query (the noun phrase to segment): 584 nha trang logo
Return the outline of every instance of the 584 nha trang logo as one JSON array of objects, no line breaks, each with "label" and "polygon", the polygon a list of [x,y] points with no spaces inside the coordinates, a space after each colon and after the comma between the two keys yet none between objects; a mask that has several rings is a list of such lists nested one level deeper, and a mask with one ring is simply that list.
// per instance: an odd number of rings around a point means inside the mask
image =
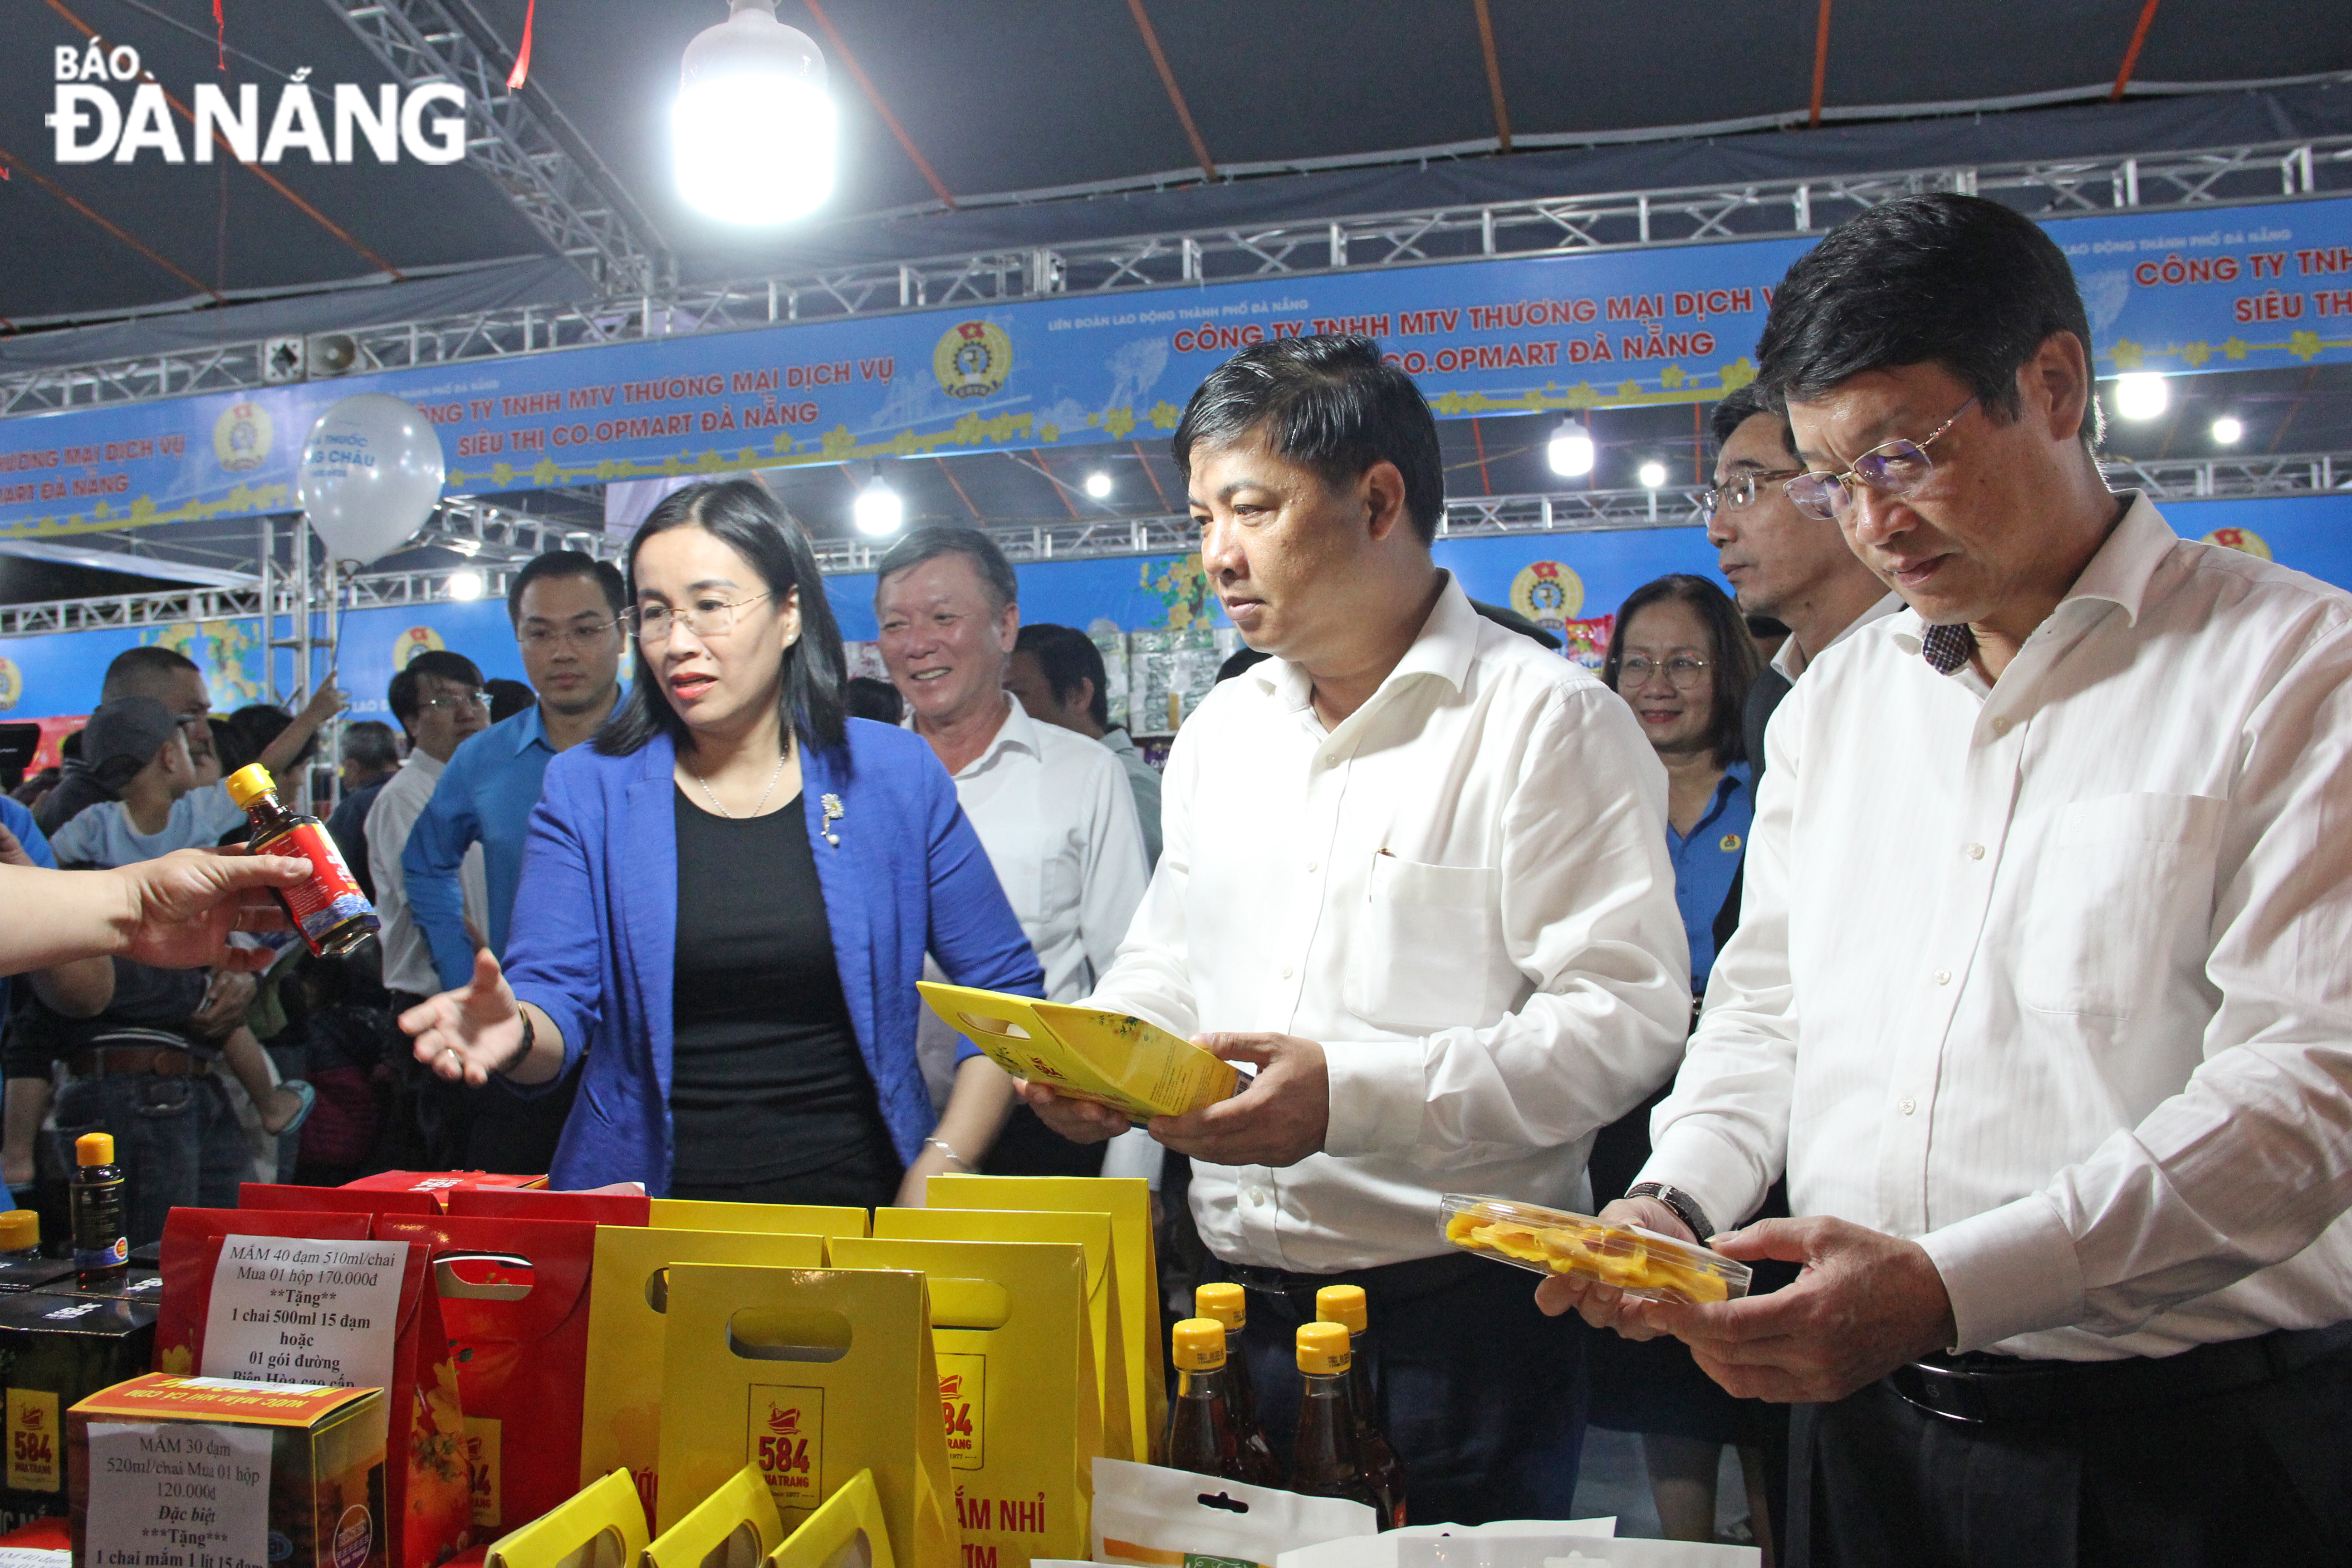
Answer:
[{"label": "584 nha trang logo", "polygon": [[465,93],[453,82],[430,82],[409,87],[338,83],[313,91],[307,66],[279,88],[273,110],[264,121],[260,87],[198,82],[186,101],[187,134],[163,86],[143,70],[137,49],[92,38],[87,47],[58,46],[54,52],[56,85],[53,110],[43,121],[53,132],[57,163],[134,163],[146,152],[166,163],[211,163],[219,146],[240,163],[274,164],[299,152],[314,163],[351,164],[362,146],[378,163],[397,163],[403,153],[425,164],[454,164],[466,157]]}]

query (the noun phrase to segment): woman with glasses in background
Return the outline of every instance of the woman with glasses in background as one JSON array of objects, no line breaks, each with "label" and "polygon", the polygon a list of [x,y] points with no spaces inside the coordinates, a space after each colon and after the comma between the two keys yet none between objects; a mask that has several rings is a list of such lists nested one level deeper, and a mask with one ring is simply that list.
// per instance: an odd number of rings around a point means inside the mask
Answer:
[{"label": "woman with glasses in background", "polygon": [[[1759,667],[1753,641],[1732,599],[1708,579],[1676,573],[1642,585],[1619,606],[1601,676],[1629,703],[1668,773],[1668,850],[1676,874],[1676,896],[1690,948],[1693,997],[1702,998],[1714,957],[1716,919],[1732,892],[1754,811],[1751,773],[1742,736],[1742,713]],[[1717,1476],[1724,1446],[1738,1448],[1748,1489],[1752,1536],[1760,1542],[1776,1485],[1765,1461],[1778,1409],[1735,1399],[1706,1378],[1680,1342],[1668,1338],[1641,1342],[1599,1333],[1591,1339],[1591,1426],[1641,1434],[1654,1500],[1667,1538],[1704,1542],[1716,1540]],[[1600,1132],[1588,1165],[1597,1205],[1622,1196],[1648,1157],[1650,1113],[1671,1084],[1663,1084],[1638,1110]]]},{"label": "woman with glasses in background", "polygon": [[551,762],[530,831],[505,968],[482,953],[470,981],[403,1014],[418,1058],[445,1079],[479,1084],[495,1076],[530,1094],[579,1074],[579,1090],[550,1174],[559,1189],[638,1180],[655,1195],[866,1206],[921,1201],[929,1174],[976,1168],[1011,1106],[1011,1079],[967,1045],[946,1110],[935,1120],[915,1048],[918,980],[927,947],[954,983],[1039,995],[1043,974],[944,771],[915,735],[845,715],[844,648],[805,536],[764,486],[742,480],[693,485],[662,500],[629,543],[627,624],[638,637],[637,677],[595,741]]}]

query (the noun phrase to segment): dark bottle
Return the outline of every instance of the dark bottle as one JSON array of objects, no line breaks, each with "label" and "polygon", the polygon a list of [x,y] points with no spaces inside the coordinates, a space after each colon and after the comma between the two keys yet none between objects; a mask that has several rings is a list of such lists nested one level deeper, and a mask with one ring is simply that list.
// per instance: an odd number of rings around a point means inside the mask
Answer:
[{"label": "dark bottle", "polygon": [[[1361,1462],[1349,1384],[1351,1360],[1349,1337],[1343,1324],[1319,1321],[1300,1325],[1297,1331],[1297,1360],[1302,1378],[1302,1394],[1290,1465],[1288,1489],[1300,1495],[1339,1498],[1360,1502],[1381,1514],[1381,1501]],[[1379,1528],[1389,1528],[1384,1515]]]},{"label": "dark bottle", "polygon": [[37,1211],[26,1208],[0,1212],[0,1269],[11,1264],[38,1262],[40,1258],[39,1216]]},{"label": "dark bottle", "polygon": [[257,763],[237,770],[224,782],[231,799],[247,814],[251,830],[247,847],[255,854],[281,854],[308,859],[314,868],[310,879],[289,889],[272,889],[314,955],[344,956],[379,930],[379,919],[319,818],[289,811],[278,799],[275,783],[267,769]]},{"label": "dark bottle", "polygon": [[1163,1447],[1166,1467],[1219,1479],[1255,1483],[1232,1412],[1224,1329],[1213,1320],[1196,1318],[1180,1321],[1172,1330],[1172,1360],[1178,1373],[1177,1395],[1171,1400]]},{"label": "dark bottle", "polygon": [[1282,1484],[1282,1473],[1258,1420],[1245,1356],[1242,1353],[1241,1338],[1246,1323],[1245,1291],[1240,1284],[1222,1281],[1195,1288],[1196,1316],[1219,1322],[1224,1330],[1229,1405],[1252,1473],[1243,1478],[1254,1484],[1277,1487]]},{"label": "dark bottle", "polygon": [[1380,1426],[1368,1366],[1360,1353],[1360,1341],[1369,1325],[1366,1295],[1361,1286],[1339,1285],[1321,1288],[1317,1294],[1318,1319],[1345,1326],[1350,1334],[1350,1395],[1355,1415],[1360,1455],[1368,1476],[1381,1500],[1378,1505],[1386,1529],[1402,1527],[1407,1522],[1403,1471],[1392,1447]]},{"label": "dark bottle", "polygon": [[129,1251],[124,1218],[124,1175],[115,1161],[115,1142],[110,1133],[94,1132],[80,1136],[75,1142],[77,1167],[70,1179],[68,1194],[74,1261],[78,1285],[86,1288],[104,1286],[120,1280],[128,1273]]}]

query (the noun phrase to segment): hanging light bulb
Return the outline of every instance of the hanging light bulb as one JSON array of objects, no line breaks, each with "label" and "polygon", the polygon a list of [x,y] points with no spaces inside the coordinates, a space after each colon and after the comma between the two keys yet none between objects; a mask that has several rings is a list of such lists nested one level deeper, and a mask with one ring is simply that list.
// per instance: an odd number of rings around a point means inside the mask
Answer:
[{"label": "hanging light bulb", "polygon": [[1586,427],[1573,418],[1564,419],[1550,439],[1547,450],[1548,460],[1554,472],[1563,477],[1579,477],[1591,473],[1595,460],[1595,445]]},{"label": "hanging light bulb", "polygon": [[2116,414],[2126,419],[2142,420],[2153,418],[2163,413],[2168,405],[2168,390],[2165,376],[2153,373],[2133,373],[2116,377],[2115,395]]},{"label": "hanging light bulb", "polygon": [[2243,437],[2243,426],[2241,420],[2233,416],[2224,416],[2214,420],[2210,433],[2216,443],[2223,445],[2234,445]]},{"label": "hanging light bulb", "polygon": [[1105,500],[1112,494],[1114,481],[1107,471],[1097,469],[1088,474],[1083,482],[1084,492],[1089,497],[1096,500]]},{"label": "hanging light bulb", "polygon": [[460,570],[450,574],[446,580],[446,587],[450,599],[460,602],[469,602],[480,599],[485,592],[485,581],[480,573],[471,570]]},{"label": "hanging light bulb", "polygon": [[775,19],[775,0],[731,0],[731,16],[695,37],[683,54],[681,89],[673,110],[675,172],[679,195],[692,208],[722,221],[751,226],[773,225],[807,214],[831,195],[835,176],[836,125],[823,55],[810,37]]},{"label": "hanging light bulb", "polygon": [[1643,488],[1654,489],[1663,487],[1667,478],[1667,471],[1664,464],[1652,459],[1642,464],[1637,471],[1638,479]]},{"label": "hanging light bulb", "polygon": [[903,523],[904,507],[902,500],[877,473],[858,494],[854,504],[855,523],[860,531],[870,536],[886,536],[898,532]]}]

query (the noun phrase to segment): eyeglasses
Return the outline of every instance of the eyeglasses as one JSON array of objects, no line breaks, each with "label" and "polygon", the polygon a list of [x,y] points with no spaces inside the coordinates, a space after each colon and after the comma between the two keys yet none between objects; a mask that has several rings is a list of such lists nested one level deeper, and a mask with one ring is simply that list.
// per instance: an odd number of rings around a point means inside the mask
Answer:
[{"label": "eyeglasses", "polygon": [[1689,656],[1675,656],[1659,664],[1641,655],[1622,658],[1620,665],[1620,686],[1636,689],[1656,672],[1663,670],[1670,684],[1678,689],[1693,689],[1704,679],[1709,662]]},{"label": "eyeglasses", "polygon": [[725,637],[734,628],[740,609],[772,596],[767,592],[736,601],[705,598],[697,600],[690,608],[680,610],[663,604],[645,604],[623,613],[620,622],[633,630],[643,644],[666,642],[678,625],[700,639]]},{"label": "eyeglasses", "polygon": [[596,646],[625,620],[625,616],[613,621],[561,627],[540,625],[522,629],[518,635],[518,642],[533,649],[546,649],[561,643],[579,650]]},{"label": "eyeglasses", "polygon": [[420,708],[439,710],[459,710],[470,708],[487,712],[491,705],[491,699],[484,692],[472,692],[455,696],[445,696],[422,700],[419,704]]},{"label": "eyeglasses", "polygon": [[1785,481],[1781,489],[1802,514],[1821,521],[1842,521],[1854,505],[1853,485],[1857,482],[1887,497],[1899,498],[1913,492],[1929,478],[1935,466],[1925,449],[1952,427],[1979,400],[1973,395],[1928,436],[1916,442],[1900,438],[1885,443],[1858,457],[1849,469],[1838,474],[1807,473]]},{"label": "eyeglasses", "polygon": [[1759,486],[1771,481],[1790,479],[1803,474],[1801,468],[1765,471],[1745,471],[1725,483],[1710,487],[1700,493],[1700,509],[1704,518],[1710,521],[1720,510],[1743,510],[1754,502]]}]

